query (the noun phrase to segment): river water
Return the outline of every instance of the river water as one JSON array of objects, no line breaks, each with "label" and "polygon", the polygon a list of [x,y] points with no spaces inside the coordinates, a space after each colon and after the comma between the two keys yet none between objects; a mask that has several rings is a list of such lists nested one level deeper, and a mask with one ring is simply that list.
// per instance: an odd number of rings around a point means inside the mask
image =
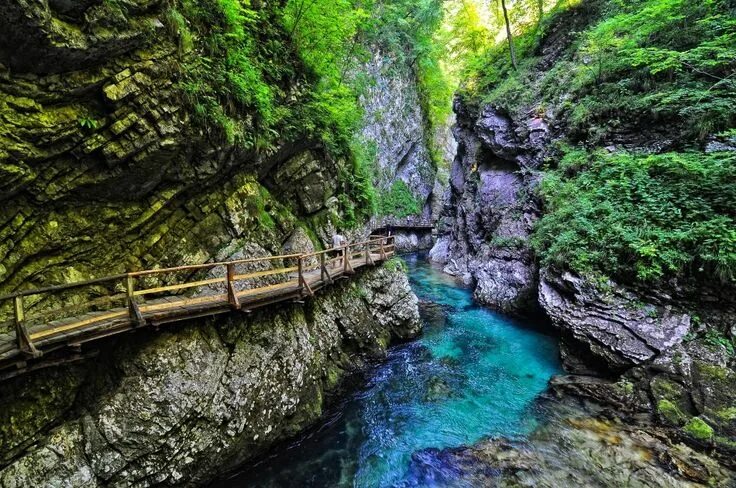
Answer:
[{"label": "river water", "polygon": [[425,330],[419,340],[391,347],[386,360],[367,373],[367,381],[362,388],[336,407],[322,425],[297,441],[219,486],[288,487],[353,487],[426,486],[433,469],[442,470],[427,453],[437,449],[465,446],[491,436],[522,438],[543,421],[544,410],[537,401],[552,376],[561,372],[556,339],[542,332],[539,324],[511,319],[478,306],[472,301],[472,292],[430,265],[423,254],[405,256],[412,286],[422,303]]}]

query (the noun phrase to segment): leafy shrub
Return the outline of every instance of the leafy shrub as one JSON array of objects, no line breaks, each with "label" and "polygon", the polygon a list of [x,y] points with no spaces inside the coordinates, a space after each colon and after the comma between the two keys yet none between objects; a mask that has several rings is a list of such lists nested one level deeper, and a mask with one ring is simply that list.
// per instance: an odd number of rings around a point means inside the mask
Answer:
[{"label": "leafy shrub", "polygon": [[386,268],[394,272],[401,272],[405,273],[408,272],[408,267],[405,261],[398,257],[394,257],[390,259],[385,263]]},{"label": "leafy shrub", "polygon": [[389,215],[401,218],[413,215],[418,215],[421,211],[421,203],[412,193],[406,183],[401,180],[395,180],[389,192],[383,195],[379,198],[378,209],[378,213],[385,216]]},{"label": "leafy shrub", "polygon": [[724,282],[732,282],[736,276],[736,224],[732,206],[736,199],[736,154],[670,153],[650,156],[626,153],[612,155],[576,150],[565,154],[558,170],[549,172],[540,187],[547,213],[539,222],[535,230],[533,245],[545,264],[553,264],[584,273],[599,273],[629,281],[651,282],[669,277],[715,276]]}]

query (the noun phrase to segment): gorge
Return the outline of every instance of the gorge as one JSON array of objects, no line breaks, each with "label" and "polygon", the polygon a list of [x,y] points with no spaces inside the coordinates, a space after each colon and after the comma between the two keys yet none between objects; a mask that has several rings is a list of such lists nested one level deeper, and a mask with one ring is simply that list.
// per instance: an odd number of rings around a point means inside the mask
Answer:
[{"label": "gorge", "polygon": [[[23,353],[0,371],[0,486],[137,486],[733,486],[736,433],[736,6],[732,0],[543,0],[83,0],[10,0],[0,8],[0,334]],[[144,310],[169,300],[205,300],[223,293],[223,310],[165,324]],[[229,294],[271,289],[294,282],[297,293],[257,308],[233,303]],[[78,319],[119,309],[132,330],[123,334],[96,334]],[[54,323],[73,331],[63,347],[29,346]],[[312,291],[302,273],[319,269],[319,255],[342,271]],[[371,240],[376,247],[352,250],[367,266],[349,271],[341,259],[344,244]],[[394,245],[399,257],[384,256],[384,245]],[[246,267],[236,272],[225,264],[236,260]],[[172,274],[134,275],[171,268]]]}]

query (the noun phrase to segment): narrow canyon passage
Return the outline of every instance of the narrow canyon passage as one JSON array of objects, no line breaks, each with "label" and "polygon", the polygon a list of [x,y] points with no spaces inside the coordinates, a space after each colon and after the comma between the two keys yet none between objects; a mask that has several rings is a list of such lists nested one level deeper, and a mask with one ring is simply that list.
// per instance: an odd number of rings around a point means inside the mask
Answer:
[{"label": "narrow canyon passage", "polygon": [[539,323],[517,321],[474,304],[471,289],[464,287],[429,263],[425,254],[405,255],[411,284],[420,301],[425,328],[420,339],[390,348],[387,360],[367,371],[365,386],[333,409],[332,414],[315,430],[239,475],[215,486],[253,486],[268,487],[291,486],[421,486],[433,476],[441,474],[446,467],[440,458],[431,459],[431,450],[462,447],[490,436],[522,438],[545,420],[538,400],[552,376],[562,372],[556,338],[543,333]]},{"label": "narrow canyon passage", "polygon": [[736,487],[736,110],[736,0],[33,0],[5,0],[0,8],[0,488],[461,487]]}]

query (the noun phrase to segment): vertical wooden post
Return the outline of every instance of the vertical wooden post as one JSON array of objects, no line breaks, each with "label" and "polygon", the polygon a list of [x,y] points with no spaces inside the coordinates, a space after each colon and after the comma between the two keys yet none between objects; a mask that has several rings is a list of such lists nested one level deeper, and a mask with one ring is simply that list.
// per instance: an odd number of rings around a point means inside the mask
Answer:
[{"label": "vertical wooden post", "polygon": [[321,269],[321,278],[324,283],[327,277],[327,283],[332,283],[332,278],[327,268],[327,251],[321,253],[320,263]]},{"label": "vertical wooden post", "polygon": [[43,354],[39,351],[38,351],[32,342],[24,324],[25,320],[25,314],[23,301],[23,297],[21,295],[14,297],[14,310],[16,334],[16,340],[19,350],[25,354],[34,357],[38,357]]},{"label": "vertical wooden post", "polygon": [[234,284],[235,269],[235,265],[231,263],[226,265],[227,271],[226,281],[228,301],[232,309],[238,310],[241,308]]},{"label": "vertical wooden post", "polygon": [[343,270],[345,274],[350,274],[354,271],[350,262],[351,258],[350,251],[350,244],[347,244],[343,249]]},{"label": "vertical wooden post", "polygon": [[303,272],[303,263],[301,255],[300,255],[298,259],[298,282],[300,289],[300,294],[303,294],[304,287]]},{"label": "vertical wooden post", "polygon": [[380,257],[381,261],[384,261],[386,259],[385,246],[384,248],[385,238],[381,237],[380,242]]},{"label": "vertical wooden post", "polygon": [[325,266],[325,253],[321,253],[323,254],[320,254],[320,275],[321,281],[323,281],[324,283],[325,277],[325,271],[326,273]]},{"label": "vertical wooden post", "polygon": [[371,254],[371,244],[369,239],[366,243],[366,265],[370,265],[374,264],[373,261]]},{"label": "vertical wooden post", "polygon": [[134,293],[135,289],[135,279],[133,275],[129,273],[126,278],[126,293],[130,317],[134,324],[140,326],[145,325],[145,321],[136,302]]},{"label": "vertical wooden post", "polygon": [[303,296],[305,291],[310,296],[314,295],[313,291],[304,277],[303,267],[304,267],[303,261],[303,257],[301,254],[298,259],[298,267],[299,281],[300,295]]}]

